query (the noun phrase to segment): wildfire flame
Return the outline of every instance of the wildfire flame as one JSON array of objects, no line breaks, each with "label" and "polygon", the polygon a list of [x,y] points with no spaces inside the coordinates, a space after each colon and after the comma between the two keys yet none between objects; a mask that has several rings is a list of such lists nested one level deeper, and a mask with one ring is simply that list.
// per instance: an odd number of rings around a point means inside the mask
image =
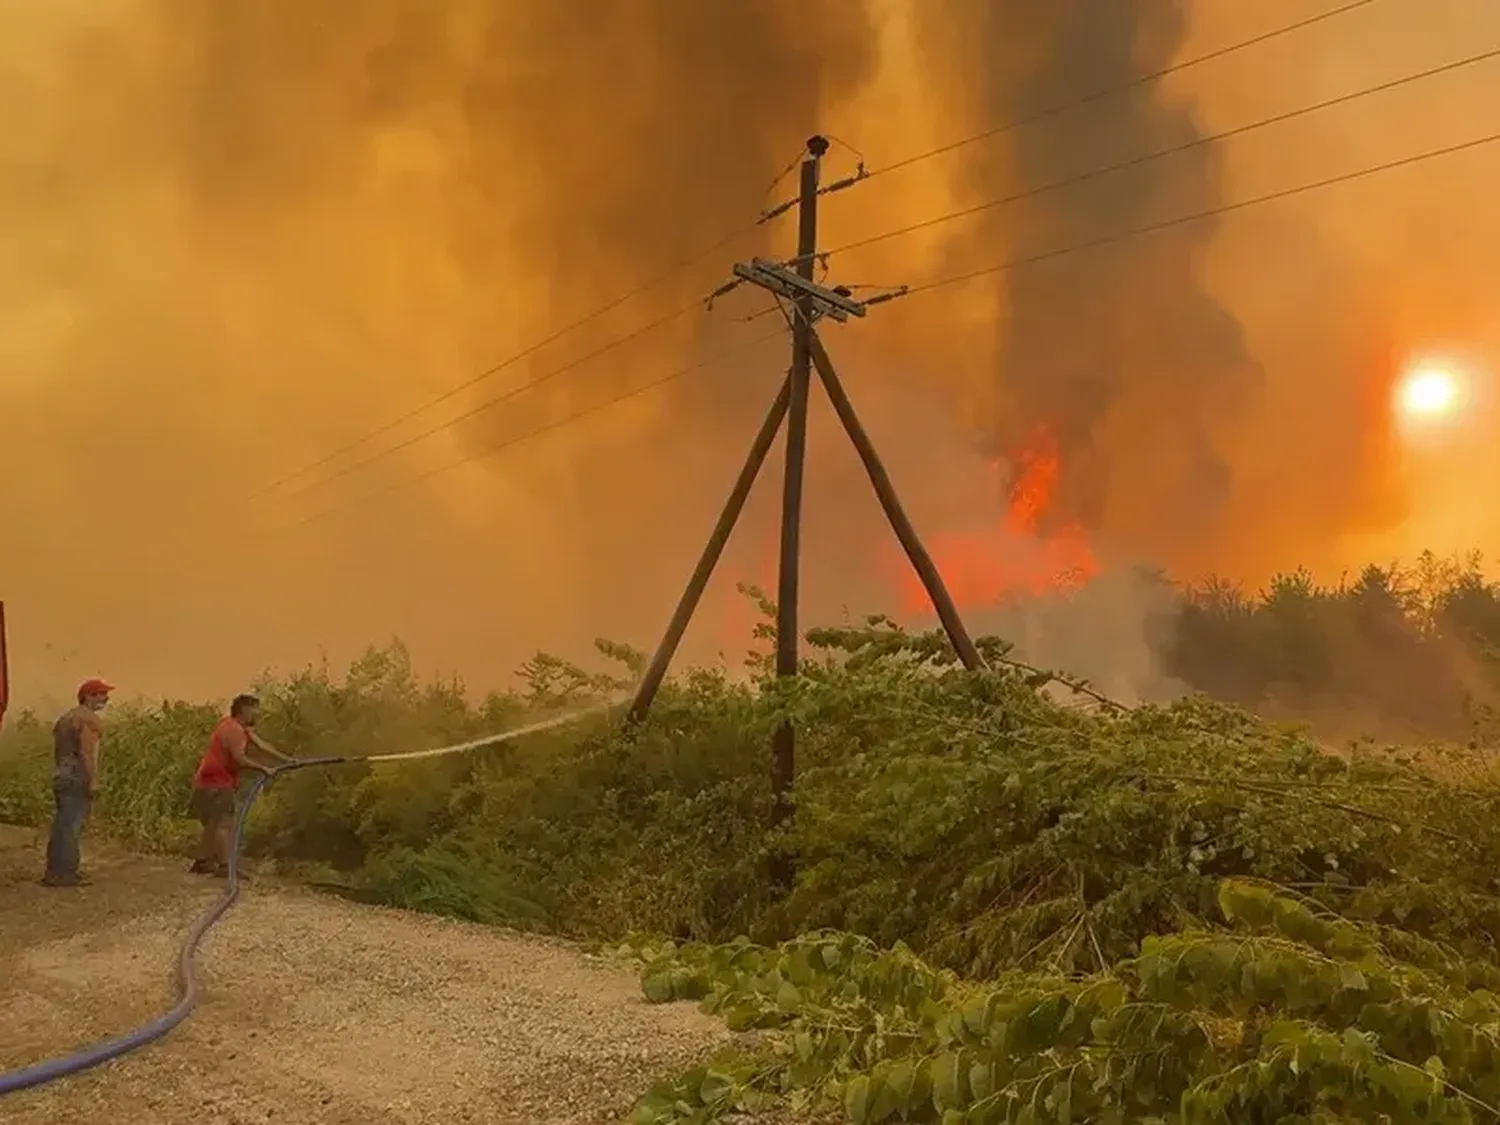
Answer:
[{"label": "wildfire flame", "polygon": [[[991,463],[1006,497],[999,521],[970,530],[942,533],[928,538],[928,549],[954,600],[962,608],[982,608],[1006,604],[1025,596],[1036,596],[1078,588],[1098,573],[1099,565],[1085,532],[1076,524],[1046,527],[1044,521],[1055,499],[1062,468],[1055,441],[1048,428],[1038,427],[1024,446],[1008,460],[998,459]],[[900,558],[900,600],[903,613],[928,614],[931,609],[927,593],[904,559]],[[1008,472],[1011,478],[1007,490],[1003,483]]]},{"label": "wildfire flame", "polygon": [[[1046,427],[1037,427],[1023,447],[1009,458],[995,458],[990,465],[1002,503],[998,519],[973,528],[928,536],[925,543],[949,591],[960,608],[977,609],[1001,606],[1019,599],[1078,589],[1099,573],[1099,563],[1082,527],[1073,523],[1049,526],[1047,518],[1056,498],[1062,467],[1054,438]],[[898,546],[891,542],[884,553],[882,570],[891,577],[901,615],[926,618],[933,613],[927,593]],[[718,632],[724,652],[741,649],[758,621],[757,610],[736,592],[717,610]],[[754,582],[775,597],[777,536],[771,531],[758,546]]]}]

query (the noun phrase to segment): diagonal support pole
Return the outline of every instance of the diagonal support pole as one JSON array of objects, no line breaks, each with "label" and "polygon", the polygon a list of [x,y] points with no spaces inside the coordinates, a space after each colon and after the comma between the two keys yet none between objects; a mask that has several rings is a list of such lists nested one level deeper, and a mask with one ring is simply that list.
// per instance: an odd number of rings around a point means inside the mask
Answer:
[{"label": "diagonal support pole", "polygon": [[862,425],[839,379],[817,332],[810,329],[808,333],[812,362],[837,414],[861,461],[887,519],[913,568],[921,581],[954,648],[965,668],[972,671],[985,667],[984,662],[969,634],[935,564],[897,497],[894,486],[868,434]]},{"label": "diagonal support pole", "polygon": [[682,595],[661,642],[656,650],[632,701],[625,720],[627,726],[638,724],[646,715],[665,677],[671,662],[734,528],[789,408],[791,397],[791,381],[790,377],[783,380],[780,390],[753,441],[742,468]]}]

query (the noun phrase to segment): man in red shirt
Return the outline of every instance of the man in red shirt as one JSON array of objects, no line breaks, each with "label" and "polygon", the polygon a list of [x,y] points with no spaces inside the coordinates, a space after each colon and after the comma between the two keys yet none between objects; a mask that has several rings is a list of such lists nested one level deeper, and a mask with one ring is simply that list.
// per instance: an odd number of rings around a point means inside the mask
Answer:
[{"label": "man in red shirt", "polygon": [[242,767],[270,774],[274,766],[255,761],[250,751],[257,751],[279,765],[293,761],[254,734],[254,728],[258,719],[260,701],[253,695],[241,694],[232,701],[229,713],[215,728],[194,777],[191,810],[204,828],[191,872],[227,876],[231,833],[236,813],[236,792]]}]

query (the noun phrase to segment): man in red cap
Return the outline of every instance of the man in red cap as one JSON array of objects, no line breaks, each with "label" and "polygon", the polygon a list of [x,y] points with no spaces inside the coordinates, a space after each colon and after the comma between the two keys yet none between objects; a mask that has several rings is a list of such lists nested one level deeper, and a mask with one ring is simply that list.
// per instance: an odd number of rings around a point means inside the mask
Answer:
[{"label": "man in red cap", "polygon": [[100,716],[114,687],[101,679],[90,679],[79,685],[76,705],[60,717],[53,726],[54,754],[53,788],[56,808],[47,850],[44,884],[55,887],[76,886],[88,881],[80,874],[80,838],[91,808],[97,782],[99,750],[103,730]]}]

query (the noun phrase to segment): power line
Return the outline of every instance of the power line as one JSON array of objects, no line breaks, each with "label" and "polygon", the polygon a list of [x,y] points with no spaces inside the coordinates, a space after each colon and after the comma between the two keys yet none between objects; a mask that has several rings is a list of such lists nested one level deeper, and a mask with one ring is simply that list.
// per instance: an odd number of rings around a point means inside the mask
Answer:
[{"label": "power line", "polygon": [[[870,171],[862,154],[852,146],[835,138],[829,138],[855,154],[859,164],[855,174],[819,188],[819,196],[844,190],[873,177],[901,169],[1016,130],[1029,125],[1042,122],[1105,99],[1126,93],[1169,76],[1291,34],[1372,4],[1377,0],[1353,0],[1341,6],[1183,61],[1158,70],[1022,117],[1012,118],[979,133],[970,135]],[[786,213],[796,206],[796,199],[789,199],[763,212],[759,222],[764,223]]]},{"label": "power line", "polygon": [[901,169],[1066,113],[1155,82],[1177,73],[1289,35],[1370,5],[1377,0],[1353,0],[1340,6],[1158,70],[1032,114],[1007,120],[986,130],[868,171],[865,178],[871,178]]},{"label": "power line", "polygon": [[1075,244],[1010,260],[990,266],[911,287],[904,296],[910,296],[1056,259],[1220,216],[1268,203],[1278,201],[1432,160],[1473,150],[1500,141],[1500,131],[1460,143],[1371,166],[1244,200],[1237,201]]},{"label": "power line", "polygon": [[725,349],[714,355],[677,369],[646,383],[559,419],[535,427],[525,433],[444,463],[434,468],[361,495],[350,501],[329,506],[289,525],[287,529],[303,526],[352,507],[357,507],[392,492],[407,488],[470,463],[492,457],[547,433],[568,427],[588,417],[660,388],[696,371],[721,363],[759,344],[785,335],[784,329],[771,331]]},{"label": "power line", "polygon": [[[494,365],[320,457],[248,494],[247,500],[258,500],[325,466],[510,367],[658,285],[684,269],[754,231],[768,217],[763,215],[757,222],[741,228],[681,260],[646,281]],[[1372,0],[1354,0],[1341,6],[1174,65],[1028,116],[1011,120],[984,131],[866,173],[862,158],[858,180],[903,168],[1030,124],[1039,122],[1201,64],[1295,32],[1376,2]],[[522,384],[495,401],[502,401],[552,377],[555,371],[532,383]]]},{"label": "power line", "polygon": [[284,501],[312,492],[451,428],[456,425],[536,388],[559,376],[671,323],[700,308],[701,302],[695,301],[644,325],[584,355],[523,384],[518,385],[485,400],[464,412],[421,431],[393,445],[381,448],[371,455],[311,481],[282,495]]},{"label": "power line", "polygon": [[[914,295],[1060,258],[1277,201],[1355,181],[1500,142],[1500,131],[1462,142],[1191,213],[1083,242],[1010,260],[911,287],[906,295]],[[562,429],[626,401],[655,390],[697,370],[719,363],[746,349],[785,334],[778,328],[597,404],[511,438],[361,496],[348,503],[330,506],[290,526],[301,526],[427,480],[477,460],[486,459],[552,431]]]},{"label": "power line", "polygon": [[768,196],[794,171],[798,168],[803,159],[803,153],[800,149],[797,153],[776,176],[769,185],[764,194]]},{"label": "power line", "polygon": [[[1051,260],[1296,196],[1500,142],[1500,131],[1456,144],[1401,158],[1244,200],[1236,201],[1079,243],[1011,260],[988,267],[910,287],[903,296],[909,296]],[[413,483],[528,440],[537,435],[560,427],[675,380],[703,367],[719,362],[744,349],[781,334],[779,329],[710,358],[677,370],[666,376],[556,422],[547,424],[489,450],[446,464],[407,483]]]},{"label": "power line", "polygon": [[[1246,199],[1232,202],[1079,243],[1001,262],[995,265],[912,286],[905,295],[910,296],[1052,260],[1270,203],[1355,181],[1500,142],[1500,131],[1458,143],[1373,165]],[[780,328],[682,368],[617,396],[503,442],[359,497],[353,504],[359,504],[505,450],[656,389],[704,367],[711,366],[749,348],[784,334]],[[337,505],[319,512],[293,526],[317,520],[350,505]]]},{"label": "power line", "polygon": [[1500,48],[1492,48],[1480,53],[1358,90],[1163,149],[1140,155],[1077,175],[989,200],[902,227],[850,242],[817,254],[821,258],[876,244],[1003,206],[1064,189],[1180,154],[1207,145],[1220,142],[1388,91],[1500,57]]},{"label": "power line", "polygon": [[[686,257],[611,301],[561,328],[544,338],[404,413],[369,431],[352,441],[263,486],[247,496],[247,500],[259,499],[357,449],[375,438],[386,434],[425,412],[518,363],[574,331],[620,307],[633,298],[655,287],[686,268],[755,231],[760,224],[752,223],[724,236],[712,244]],[[512,388],[512,395],[535,386],[534,382]]]}]

